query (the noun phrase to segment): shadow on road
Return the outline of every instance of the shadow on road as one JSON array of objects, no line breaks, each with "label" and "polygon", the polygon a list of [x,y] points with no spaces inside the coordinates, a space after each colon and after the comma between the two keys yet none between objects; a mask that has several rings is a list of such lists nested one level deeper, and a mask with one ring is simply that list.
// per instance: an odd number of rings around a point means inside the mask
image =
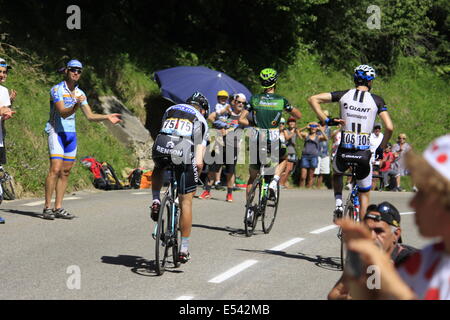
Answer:
[{"label": "shadow on road", "polygon": [[242,229],[237,229],[229,227],[222,227],[210,226],[199,224],[193,224],[192,227],[201,228],[212,230],[222,231],[229,232],[229,235],[233,236],[237,236],[241,235],[245,236],[245,231]]},{"label": "shadow on road", "polygon": [[10,209],[0,209],[1,211],[10,213],[22,215],[29,216],[35,218],[43,218],[41,213],[26,211]]},{"label": "shadow on road", "polygon": [[301,253],[295,254],[289,254],[283,251],[263,250],[257,250],[239,249],[237,250],[248,252],[277,255],[282,257],[289,258],[304,260],[314,263],[317,266],[321,268],[333,271],[342,271],[339,257],[326,257],[319,255],[309,255]]},{"label": "shadow on road", "polygon": [[[105,256],[101,257],[102,264],[103,263],[115,265],[121,265],[130,268],[132,272],[143,276],[157,276],[155,269],[155,264],[153,260],[147,260],[143,258],[138,256],[122,255],[118,255],[117,257]],[[179,273],[184,272],[180,270],[175,270],[166,267],[166,272]]]}]

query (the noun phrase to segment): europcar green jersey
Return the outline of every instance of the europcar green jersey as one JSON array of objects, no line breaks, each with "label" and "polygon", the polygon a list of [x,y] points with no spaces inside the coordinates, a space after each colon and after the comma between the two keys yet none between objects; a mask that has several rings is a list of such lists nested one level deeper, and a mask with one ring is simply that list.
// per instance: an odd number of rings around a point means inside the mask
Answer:
[{"label": "europcar green jersey", "polygon": [[264,129],[271,129],[279,127],[279,122],[282,116],[282,111],[284,110],[288,111],[292,110],[292,107],[287,100],[287,99],[280,95],[268,93],[264,93],[262,94],[257,94],[252,96],[249,102],[250,106],[248,110],[252,117],[255,123],[256,127]]}]

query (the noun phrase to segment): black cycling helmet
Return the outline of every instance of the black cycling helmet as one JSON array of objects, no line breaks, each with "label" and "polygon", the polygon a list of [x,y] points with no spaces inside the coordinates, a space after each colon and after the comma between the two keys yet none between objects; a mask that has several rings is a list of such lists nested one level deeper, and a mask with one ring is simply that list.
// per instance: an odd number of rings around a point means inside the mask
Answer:
[{"label": "black cycling helmet", "polygon": [[209,103],[207,99],[202,93],[198,92],[194,92],[186,101],[187,104],[194,104],[198,106],[202,109],[205,110],[205,117],[207,117],[209,113],[210,108]]}]

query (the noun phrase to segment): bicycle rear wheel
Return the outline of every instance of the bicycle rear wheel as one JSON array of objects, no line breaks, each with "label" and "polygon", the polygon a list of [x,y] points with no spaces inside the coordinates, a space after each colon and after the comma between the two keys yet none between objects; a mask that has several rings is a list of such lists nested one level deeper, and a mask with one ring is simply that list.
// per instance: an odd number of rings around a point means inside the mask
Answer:
[{"label": "bicycle rear wheel", "polygon": [[162,202],[160,208],[157,227],[155,247],[155,270],[157,275],[161,275],[164,273],[167,260],[169,247],[168,242],[170,239],[169,228],[170,224],[171,206],[171,200],[169,197],[165,197]]},{"label": "bicycle rear wheel", "polygon": [[261,193],[261,179],[257,178],[254,182],[248,195],[246,204],[245,208],[244,223],[245,233],[247,237],[250,237],[253,233],[256,227],[258,217],[259,213],[259,196]]},{"label": "bicycle rear wheel", "polygon": [[274,200],[268,199],[270,198],[265,197],[265,202],[263,206],[261,206],[262,214],[262,224],[264,233],[267,234],[271,231],[272,227],[273,227],[277,212],[279,200],[280,192],[280,187],[278,183],[277,185],[277,192],[276,196]]},{"label": "bicycle rear wheel", "polygon": [[14,187],[13,179],[9,174],[5,173],[5,175],[4,179],[1,184],[2,184],[3,194],[3,199],[6,200],[14,200],[16,197]]}]

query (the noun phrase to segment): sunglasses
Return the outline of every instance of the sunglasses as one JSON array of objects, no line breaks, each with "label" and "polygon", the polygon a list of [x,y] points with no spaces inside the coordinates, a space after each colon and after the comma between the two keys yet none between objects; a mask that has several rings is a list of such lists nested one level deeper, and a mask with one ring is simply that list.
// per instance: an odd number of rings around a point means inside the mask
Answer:
[{"label": "sunglasses", "polygon": [[[387,220],[391,220],[386,222],[389,224],[399,227],[399,222],[395,220],[394,215],[395,217],[395,212],[390,206],[383,204],[379,205],[373,204],[367,207],[367,211],[365,212],[368,212],[365,217],[366,220],[366,218],[370,218],[376,221],[382,221],[380,220],[386,221],[382,218],[382,215],[384,215],[386,219],[386,214],[388,214],[389,215]],[[369,212],[373,212],[374,211],[378,212],[381,214],[379,215],[374,215]]]},{"label": "sunglasses", "polygon": [[246,102],[245,101],[241,101],[235,100],[236,104],[240,104],[244,105]]},{"label": "sunglasses", "polygon": [[73,73],[81,74],[82,72],[82,70],[77,68],[69,68],[68,70]]},{"label": "sunglasses", "polygon": [[316,128],[319,126],[317,125],[309,125],[310,128]]}]

